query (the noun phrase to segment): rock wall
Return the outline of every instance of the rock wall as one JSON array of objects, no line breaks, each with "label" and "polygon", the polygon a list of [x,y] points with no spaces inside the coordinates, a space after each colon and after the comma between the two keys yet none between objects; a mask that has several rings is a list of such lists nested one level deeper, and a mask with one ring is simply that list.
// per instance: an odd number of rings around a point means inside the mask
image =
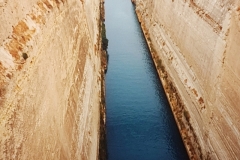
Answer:
[{"label": "rock wall", "polygon": [[134,0],[136,7],[136,12],[146,37],[154,60],[157,67],[180,131],[189,155],[191,159],[240,159],[240,120],[239,115],[240,111],[239,107],[240,97],[240,54],[238,53],[240,49],[240,2],[236,0],[221,0],[217,1],[197,0]]},{"label": "rock wall", "polygon": [[29,1],[25,0],[20,1],[16,0],[0,0],[0,112],[0,159],[89,159],[93,160],[98,158],[99,134],[99,110],[101,99],[101,47],[99,30],[100,18],[100,0],[33,0]]}]

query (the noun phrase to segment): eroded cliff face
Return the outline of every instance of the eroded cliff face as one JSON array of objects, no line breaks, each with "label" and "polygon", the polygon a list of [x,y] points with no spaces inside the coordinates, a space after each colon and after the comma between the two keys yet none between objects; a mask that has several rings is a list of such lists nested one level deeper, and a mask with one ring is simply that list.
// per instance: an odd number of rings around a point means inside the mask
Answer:
[{"label": "eroded cliff face", "polygon": [[240,117],[238,116],[240,112],[238,104],[240,101],[240,71],[239,67],[240,56],[239,52],[240,48],[240,2],[236,0],[221,0],[217,1],[197,0],[174,0],[170,1],[164,0],[134,0],[138,17],[143,29],[166,92],[183,139],[191,159],[236,159],[240,158]]},{"label": "eroded cliff face", "polygon": [[100,58],[101,44],[99,40],[100,8],[100,0],[33,0],[29,1],[25,0],[20,1],[16,0],[9,1],[5,0],[0,0],[0,99],[0,159],[97,159],[98,155],[99,121],[99,110],[101,98],[101,63]]}]

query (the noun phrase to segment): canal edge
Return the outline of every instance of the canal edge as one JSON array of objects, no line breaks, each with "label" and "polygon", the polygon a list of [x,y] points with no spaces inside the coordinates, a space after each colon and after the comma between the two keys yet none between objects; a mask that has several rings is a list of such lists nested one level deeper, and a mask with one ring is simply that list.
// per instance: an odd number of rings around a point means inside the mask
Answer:
[{"label": "canal edge", "polygon": [[106,97],[105,78],[105,74],[107,70],[108,56],[106,43],[105,45],[104,42],[106,39],[108,44],[108,41],[106,37],[105,20],[105,10],[104,5],[105,1],[104,0],[100,0],[100,11],[99,30],[99,37],[98,43],[100,50],[101,72],[100,70],[101,91],[100,106],[99,112],[100,110],[99,123],[99,127],[100,125],[99,132],[99,139],[98,160],[106,160],[107,158],[107,148],[106,129]]},{"label": "canal edge", "polygon": [[165,64],[164,64],[154,48],[153,44],[151,43],[151,39],[144,23],[141,23],[141,13],[137,12],[136,8],[136,4],[135,0],[131,0],[135,8],[135,13],[142,30],[144,36],[148,46],[149,50],[160,80],[164,89],[164,91],[166,95],[176,122],[179,131],[185,147],[187,152],[190,159],[197,159],[202,157],[202,154],[200,146],[196,135],[190,122],[189,121],[191,117],[190,116],[184,104],[180,95],[177,90],[173,80],[172,79],[165,69]]}]

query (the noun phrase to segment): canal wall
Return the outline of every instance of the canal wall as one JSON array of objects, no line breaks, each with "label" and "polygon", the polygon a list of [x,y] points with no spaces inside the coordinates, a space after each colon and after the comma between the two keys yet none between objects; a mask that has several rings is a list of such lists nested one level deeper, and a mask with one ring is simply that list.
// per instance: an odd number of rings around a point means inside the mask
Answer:
[{"label": "canal wall", "polygon": [[104,125],[104,115],[100,115],[100,111],[104,114],[104,106],[102,102],[104,96],[103,85],[104,70],[101,66],[102,62],[101,35],[101,23],[100,10],[103,2],[99,0],[34,0],[30,1],[24,0],[20,1],[16,0],[9,1],[5,0],[0,0],[0,100],[0,159],[98,159],[99,149],[100,123]]},{"label": "canal wall", "polygon": [[240,47],[238,43],[240,39],[240,6],[240,2],[233,0],[217,1],[195,0],[166,1],[162,0],[131,0],[136,6],[136,12],[147,41],[159,75],[162,82],[184,142],[189,155],[190,159],[238,159],[240,151],[240,143],[239,139],[240,131],[240,123],[238,102],[240,101],[240,77],[239,62],[240,56],[238,53]]}]

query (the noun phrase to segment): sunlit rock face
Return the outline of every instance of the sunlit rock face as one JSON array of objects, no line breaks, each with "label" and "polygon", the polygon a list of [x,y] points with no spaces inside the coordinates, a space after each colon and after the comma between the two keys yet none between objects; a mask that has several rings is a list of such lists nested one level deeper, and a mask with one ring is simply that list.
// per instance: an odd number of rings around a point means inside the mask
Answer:
[{"label": "sunlit rock face", "polygon": [[101,83],[100,68],[99,22],[100,20],[100,0],[17,0],[0,0],[0,112],[0,159],[97,159],[98,153],[99,112]]},{"label": "sunlit rock face", "polygon": [[188,152],[191,159],[238,159],[240,155],[240,116],[239,118],[240,111],[239,107],[240,97],[240,44],[240,2],[236,0],[220,0],[216,1],[198,0],[135,0],[137,14],[142,27],[144,31],[157,66],[172,108]]}]

